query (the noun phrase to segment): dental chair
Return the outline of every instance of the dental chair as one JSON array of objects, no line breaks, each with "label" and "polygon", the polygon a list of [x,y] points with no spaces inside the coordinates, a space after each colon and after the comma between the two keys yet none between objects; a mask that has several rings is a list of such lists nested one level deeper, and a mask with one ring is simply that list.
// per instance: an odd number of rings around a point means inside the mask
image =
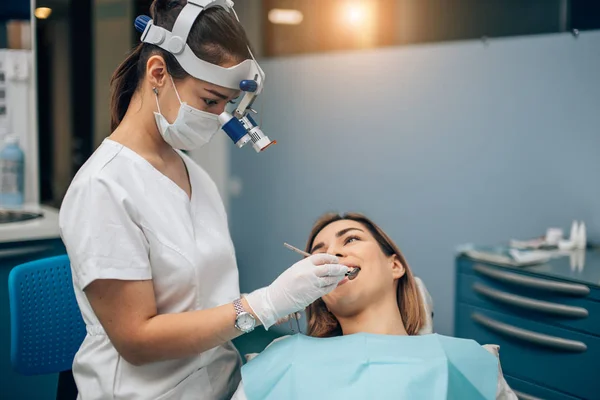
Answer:
[{"label": "dental chair", "polygon": [[11,332],[11,362],[15,371],[24,375],[59,374],[58,384],[56,396],[56,400],[74,400],[77,396],[77,390],[71,371],[73,359],[86,334],[85,324],[82,318],[73,290],[70,265],[67,254],[38,260],[16,266],[11,270],[8,281],[9,289]]}]

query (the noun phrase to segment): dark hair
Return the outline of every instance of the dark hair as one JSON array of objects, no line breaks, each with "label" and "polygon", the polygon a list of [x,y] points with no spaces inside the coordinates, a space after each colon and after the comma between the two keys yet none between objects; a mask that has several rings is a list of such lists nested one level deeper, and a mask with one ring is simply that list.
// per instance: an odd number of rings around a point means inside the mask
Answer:
[{"label": "dark hair", "polygon": [[[386,256],[396,255],[405,269],[405,274],[398,280],[397,295],[397,304],[408,335],[416,335],[424,324],[426,314],[423,302],[419,292],[417,284],[410,268],[398,246],[392,240],[379,226],[362,214],[356,213],[349,213],[342,215],[334,213],[329,213],[320,217],[313,226],[306,247],[306,252],[310,252],[315,238],[322,229],[334,222],[344,220],[350,220],[360,223],[368,230],[378,243],[381,250]],[[308,335],[315,337],[330,337],[342,335],[342,330],[338,320],[327,308],[323,300],[319,298],[306,309],[308,324]]]},{"label": "dark hair", "polygon": [[[187,43],[195,54],[202,60],[218,65],[231,61],[240,62],[251,57],[248,48],[249,44],[245,31],[233,14],[220,7],[212,7],[202,12],[191,28],[188,38]],[[161,55],[165,60],[168,73],[175,79],[182,79],[188,76],[173,55],[157,46],[145,43],[140,43],[117,68],[111,79],[111,98],[110,102],[111,116],[111,130],[115,129],[122,120],[129,106],[132,97],[144,76],[148,59],[155,54]],[[187,0],[154,0],[150,7],[150,13],[154,24],[171,31],[178,15],[186,4]]]}]

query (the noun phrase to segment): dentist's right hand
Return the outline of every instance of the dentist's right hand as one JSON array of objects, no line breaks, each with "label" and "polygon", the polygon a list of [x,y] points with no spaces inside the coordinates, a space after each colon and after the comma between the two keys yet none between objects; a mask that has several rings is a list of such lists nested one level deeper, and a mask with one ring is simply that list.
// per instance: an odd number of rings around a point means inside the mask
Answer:
[{"label": "dentist's right hand", "polygon": [[324,254],[316,254],[301,260],[287,269],[270,285],[252,292],[245,297],[248,304],[266,329],[275,324],[278,320],[296,312],[301,311],[318,299],[334,290],[339,282],[343,280],[349,268],[339,264],[338,258],[332,255]]}]

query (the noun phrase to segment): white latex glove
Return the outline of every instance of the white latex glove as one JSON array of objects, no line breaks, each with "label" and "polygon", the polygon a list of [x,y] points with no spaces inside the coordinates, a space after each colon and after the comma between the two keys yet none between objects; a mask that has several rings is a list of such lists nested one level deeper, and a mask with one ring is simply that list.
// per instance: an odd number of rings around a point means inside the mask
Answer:
[{"label": "white latex glove", "polygon": [[293,313],[303,310],[309,305],[318,299],[334,290],[339,282],[344,279],[345,275],[349,270],[347,266],[339,265],[337,257],[325,254],[316,254],[301,260],[284,271],[271,285],[257,290],[247,295],[246,300],[263,325],[267,329],[279,320]]}]

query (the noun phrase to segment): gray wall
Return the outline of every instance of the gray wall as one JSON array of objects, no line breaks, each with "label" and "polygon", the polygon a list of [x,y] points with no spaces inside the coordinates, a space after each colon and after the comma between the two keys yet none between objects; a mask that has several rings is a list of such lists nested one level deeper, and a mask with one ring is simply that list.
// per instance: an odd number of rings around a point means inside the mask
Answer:
[{"label": "gray wall", "polygon": [[590,240],[600,241],[600,32],[583,33],[578,40],[567,34],[493,40],[487,45],[477,41],[383,49],[351,53],[314,55],[262,61],[267,77],[262,109],[264,131],[280,143],[259,156],[249,149],[231,149],[231,174],[242,183],[241,193],[231,198],[231,226],[238,254],[242,289],[246,291],[267,284],[298,257],[282,247],[283,240],[302,247],[313,222],[323,211],[362,211],[381,225],[402,248],[414,272],[424,280],[436,301],[436,327],[439,333],[453,334],[454,248],[465,241],[486,244],[539,235],[549,226],[569,227],[574,217],[586,221]]}]

